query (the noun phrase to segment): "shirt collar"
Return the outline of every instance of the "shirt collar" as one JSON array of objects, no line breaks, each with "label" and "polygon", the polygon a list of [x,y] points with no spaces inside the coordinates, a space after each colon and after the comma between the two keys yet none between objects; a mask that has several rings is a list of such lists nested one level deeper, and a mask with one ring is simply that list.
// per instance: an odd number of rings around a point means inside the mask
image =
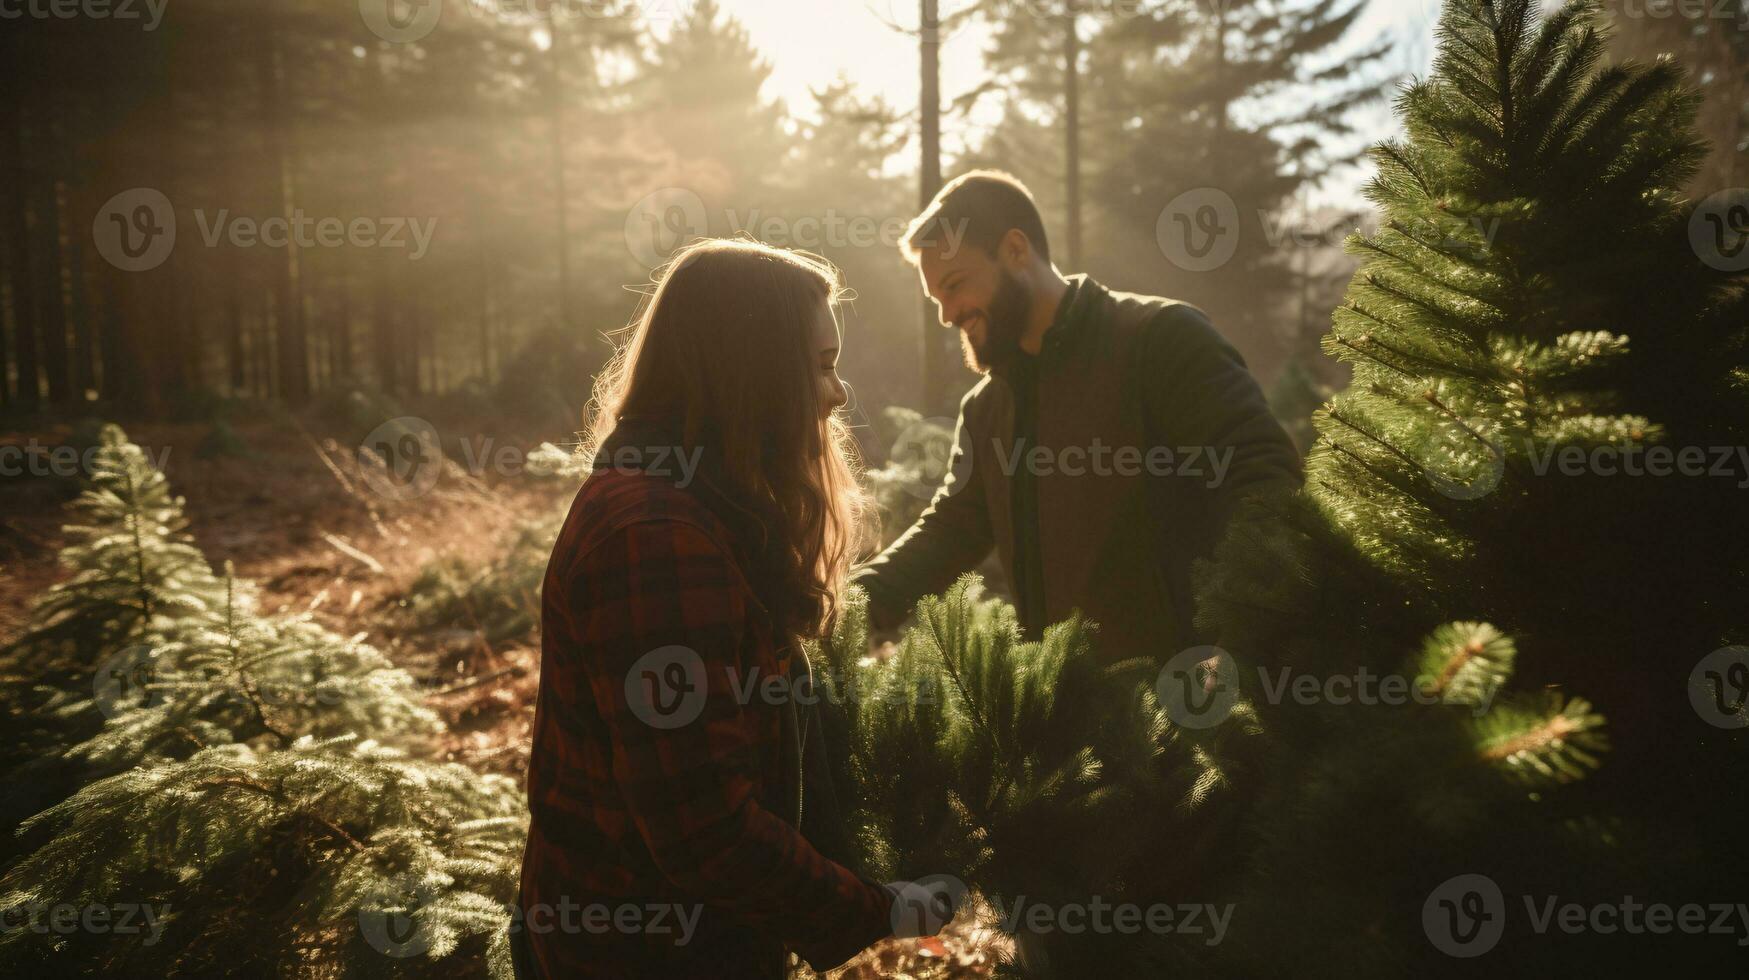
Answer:
[{"label": "shirt collar", "polygon": [[[1087,274],[1073,274],[1065,277],[1068,286],[1059,302],[1051,324],[1042,338],[1037,360],[1053,358],[1066,349],[1068,345],[1082,333],[1081,329],[1094,308],[1097,295],[1102,289]],[[992,367],[990,372],[1004,378],[1010,375],[1016,362]]]}]

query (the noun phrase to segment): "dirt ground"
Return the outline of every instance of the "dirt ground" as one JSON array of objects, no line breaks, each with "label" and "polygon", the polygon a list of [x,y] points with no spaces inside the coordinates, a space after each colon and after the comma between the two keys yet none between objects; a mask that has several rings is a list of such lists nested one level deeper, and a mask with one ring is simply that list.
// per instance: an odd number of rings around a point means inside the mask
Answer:
[{"label": "dirt ground", "polygon": [[[413,630],[400,607],[410,585],[427,563],[453,557],[476,565],[489,562],[523,519],[565,505],[575,487],[489,466],[476,473],[450,465],[428,492],[402,500],[376,492],[361,477],[347,442],[280,422],[236,426],[239,452],[201,452],[212,431],[209,424],[137,424],[127,434],[159,463],[184,506],[192,534],[216,569],[231,561],[238,577],[256,582],[266,612],[310,614],[330,628],[348,635],[360,633],[431,690],[431,703],[451,726],[440,752],[444,758],[520,778],[526,769],[538,673],[538,651],[532,639],[494,645],[464,624],[432,631]],[[57,558],[78,480],[59,477],[0,480],[0,644],[15,636],[25,621],[33,598],[62,576]],[[986,923],[962,914],[939,942],[885,942],[830,975],[834,979],[988,977],[1004,944]],[[0,430],[0,446],[58,446],[74,434],[69,426],[24,432]],[[499,441],[503,445],[531,449],[538,441]]]},{"label": "dirt ground", "polygon": [[[478,632],[461,628],[415,633],[398,613],[400,600],[423,566],[446,556],[484,564],[524,517],[564,505],[572,490],[556,483],[488,469],[478,475],[450,466],[426,494],[395,500],[373,491],[339,442],[292,427],[265,423],[236,429],[245,453],[203,454],[199,450],[211,426],[162,424],[129,426],[127,435],[159,463],[184,504],[190,531],[216,569],[231,561],[238,577],[256,582],[266,612],[309,612],[328,627],[348,635],[359,632],[433,690],[433,702],[453,725],[445,756],[496,771],[519,774],[524,767],[538,660],[527,642],[493,648]],[[57,558],[77,480],[55,478],[12,480],[0,486],[0,642],[15,635],[25,620],[32,599],[62,575]],[[64,427],[30,432],[0,432],[0,446],[60,445],[71,433]]]}]

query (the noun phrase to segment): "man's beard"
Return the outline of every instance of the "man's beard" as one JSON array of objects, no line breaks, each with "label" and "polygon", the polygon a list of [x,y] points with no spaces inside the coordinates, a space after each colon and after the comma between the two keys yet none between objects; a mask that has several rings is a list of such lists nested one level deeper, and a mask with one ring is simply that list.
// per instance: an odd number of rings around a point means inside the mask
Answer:
[{"label": "man's beard", "polygon": [[968,368],[981,373],[1010,361],[1021,351],[1020,340],[1031,314],[1032,298],[1020,280],[1003,269],[999,273],[999,284],[984,314],[984,336],[981,342],[974,344],[968,332],[960,331],[962,347]]}]

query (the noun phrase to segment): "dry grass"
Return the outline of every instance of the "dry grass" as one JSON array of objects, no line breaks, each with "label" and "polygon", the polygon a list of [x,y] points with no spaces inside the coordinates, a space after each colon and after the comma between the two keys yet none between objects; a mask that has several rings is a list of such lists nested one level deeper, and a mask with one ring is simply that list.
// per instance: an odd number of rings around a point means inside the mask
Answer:
[{"label": "dry grass", "polygon": [[[309,612],[330,628],[348,635],[359,632],[432,689],[431,702],[451,727],[440,752],[447,759],[519,777],[526,770],[540,660],[533,639],[494,645],[465,621],[438,630],[413,631],[399,606],[409,586],[427,564],[452,557],[477,566],[490,562],[521,520],[568,502],[575,488],[516,476],[483,480],[453,468],[424,496],[397,502],[372,493],[359,477],[357,460],[332,440],[265,423],[237,428],[253,455],[200,457],[195,450],[208,429],[203,425],[136,425],[128,435],[155,457],[167,448],[164,468],[176,493],[184,497],[193,535],[216,568],[232,561],[237,575],[258,582],[267,612]],[[30,599],[58,579],[64,505],[76,487],[65,483],[4,487],[4,517],[0,519],[0,644],[15,634],[27,616]],[[963,913],[936,942],[910,940],[881,943],[827,976],[826,980],[901,978],[928,980],[989,977],[1007,947],[987,911]],[[65,429],[1,434],[7,442],[53,445],[67,437]],[[817,980],[804,966],[797,976]]]}]

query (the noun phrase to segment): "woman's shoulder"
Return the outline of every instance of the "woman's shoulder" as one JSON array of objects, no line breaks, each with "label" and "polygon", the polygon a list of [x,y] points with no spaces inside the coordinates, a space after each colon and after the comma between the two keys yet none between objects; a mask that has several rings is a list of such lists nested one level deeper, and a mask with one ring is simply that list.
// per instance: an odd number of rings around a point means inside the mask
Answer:
[{"label": "woman's shoulder", "polygon": [[576,494],[555,548],[555,557],[564,556],[570,564],[580,561],[610,538],[649,537],[683,538],[694,543],[693,551],[702,550],[701,537],[727,560],[734,554],[727,526],[703,501],[672,478],[634,471],[603,469],[590,475]]}]

